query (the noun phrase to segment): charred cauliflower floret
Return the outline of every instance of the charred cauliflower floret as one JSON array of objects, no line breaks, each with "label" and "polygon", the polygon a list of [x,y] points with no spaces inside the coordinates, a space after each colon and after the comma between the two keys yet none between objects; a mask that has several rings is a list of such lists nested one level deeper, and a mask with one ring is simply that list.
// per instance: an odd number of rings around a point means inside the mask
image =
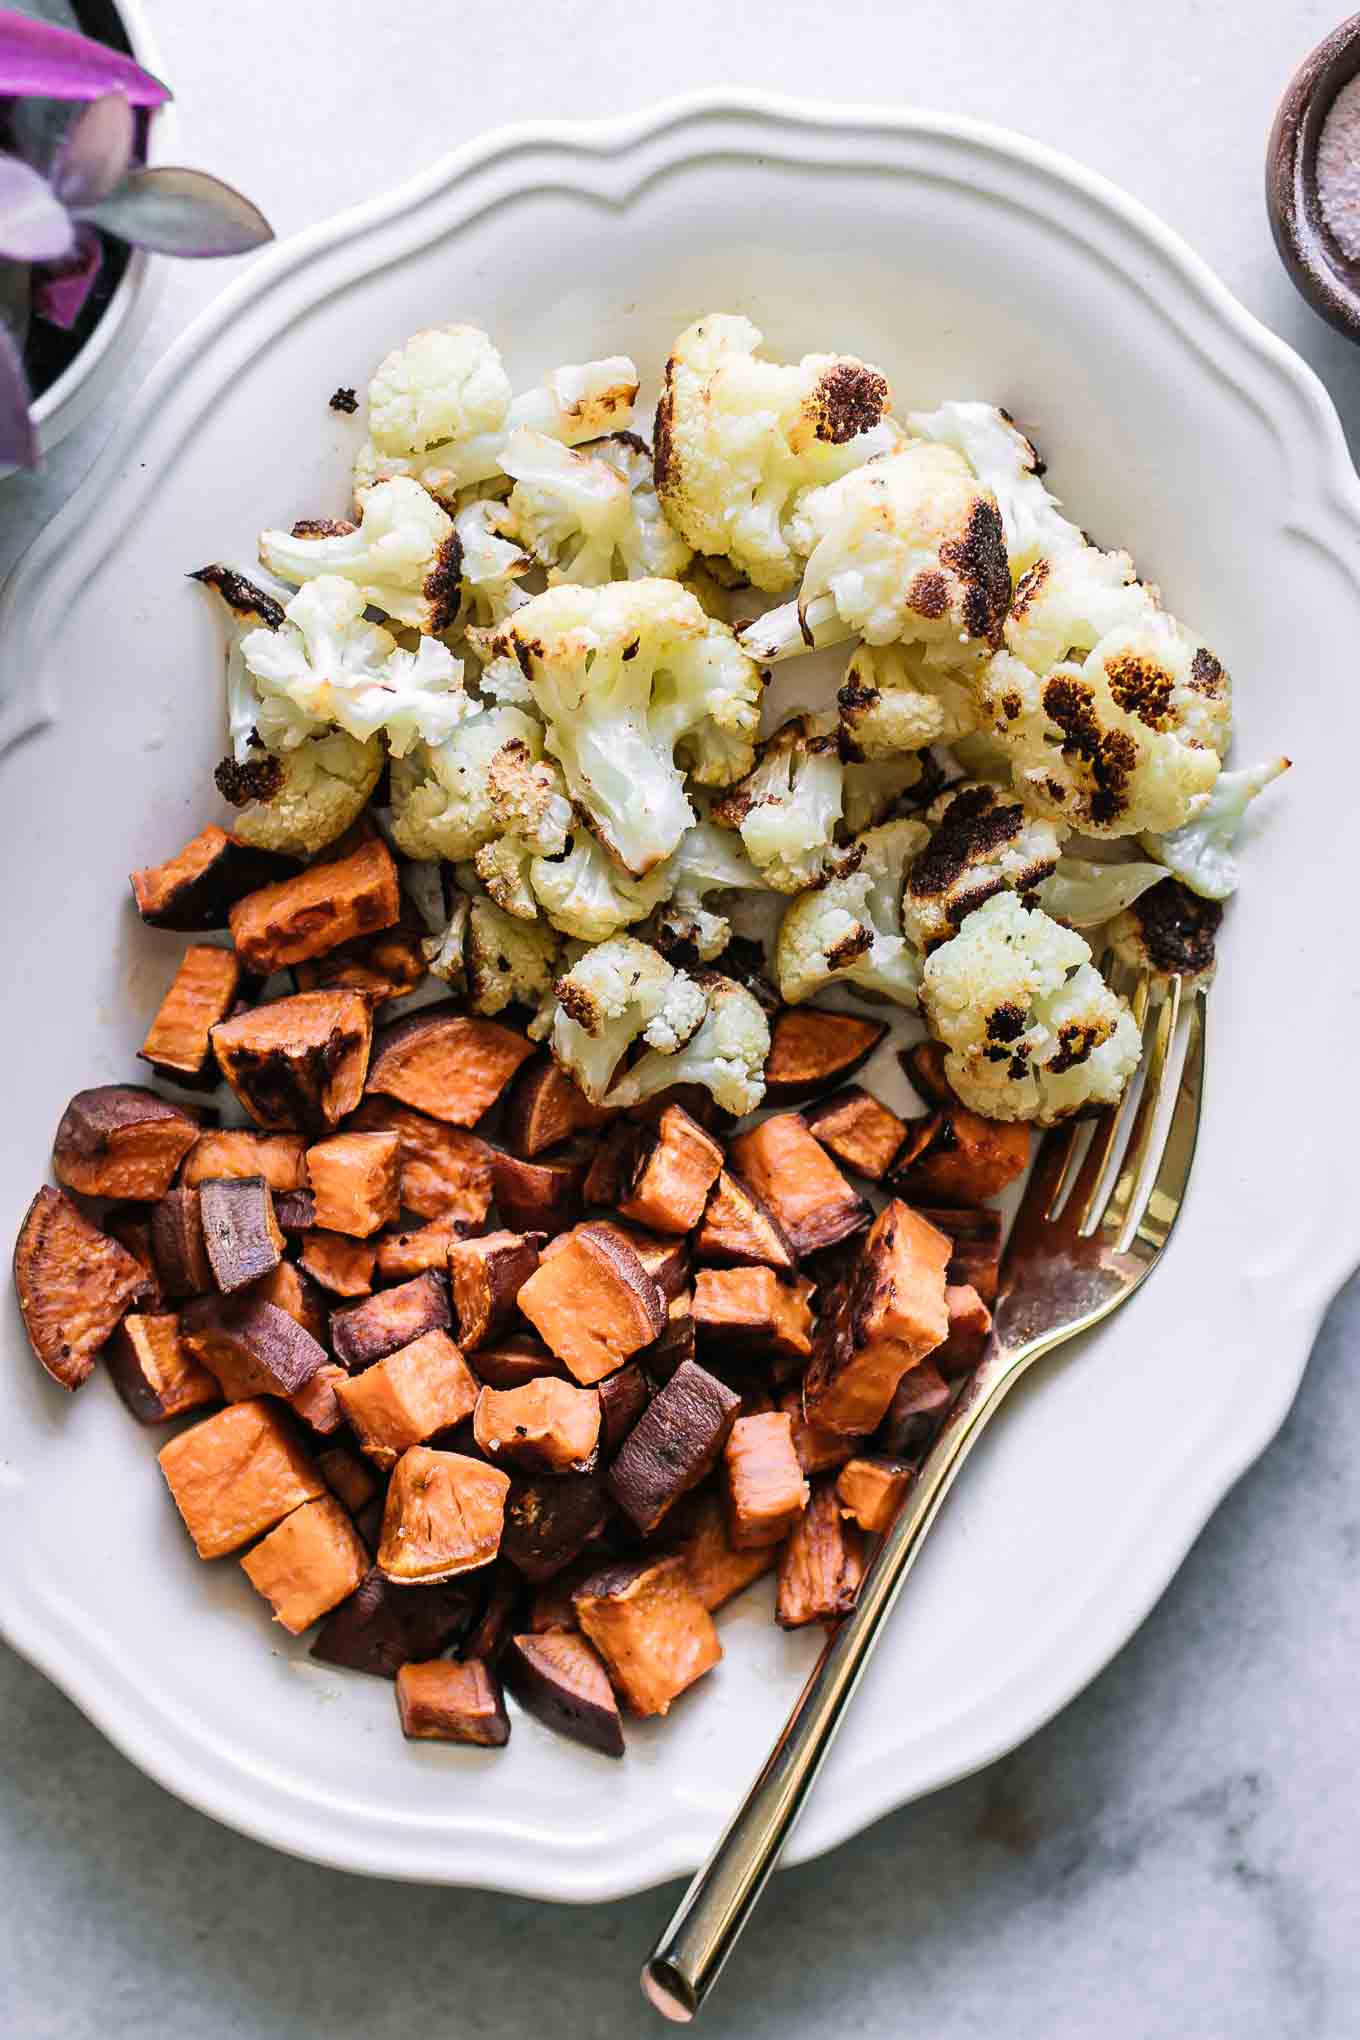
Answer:
[{"label": "charred cauliflower floret", "polygon": [[465,864],[457,867],[457,885],[444,924],[422,943],[429,971],[465,994],[470,1009],[490,1018],[512,1004],[537,1008],[550,992],[562,945],[555,931],[541,921],[528,923],[505,912],[480,886],[471,867]]},{"label": "charred cauliflower floret", "polygon": [[686,832],[675,852],[655,874],[666,886],[666,906],[657,909],[653,926],[656,945],[672,962],[689,967],[716,959],[728,945],[732,934],[730,920],[707,903],[713,894],[765,890],[767,882],[748,857],[738,837],[709,820],[702,820]]},{"label": "charred cauliflower floret", "polygon": [[269,529],[260,535],[260,562],[283,580],[299,585],[321,575],[338,576],[356,584],[364,600],[401,625],[432,635],[451,626],[460,603],[461,549],[451,519],[416,482],[396,478],[370,489],[362,502],[359,526],[322,527],[302,523],[289,532]]},{"label": "charred cauliflower floret", "polygon": [[608,856],[585,825],[574,826],[565,854],[538,856],[531,861],[528,877],[532,895],[553,926],[565,934],[586,942],[602,942],[647,916],[668,893],[669,862],[642,877],[633,877]]},{"label": "charred cauliflower floret", "polygon": [[398,847],[409,857],[467,861],[496,836],[515,833],[512,814],[506,809],[502,778],[492,771],[500,753],[509,746],[511,760],[536,762],[542,755],[542,726],[514,706],[493,704],[468,715],[445,741],[435,746],[419,745],[392,764],[393,835]]},{"label": "charred cauliflower floret", "polygon": [[[448,327],[416,335],[386,358],[370,386],[370,436],[355,460],[354,481],[356,501],[381,482],[396,477],[412,479],[451,510],[463,492],[497,478],[508,435],[524,427],[571,446],[630,424],[638,383],[636,368],[628,357],[614,357],[555,369],[537,386],[514,397],[499,354],[485,334],[468,327]],[[446,426],[437,440],[427,434]]]},{"label": "charred cauliflower floret", "polygon": [[976,729],[981,718],[973,672],[935,663],[921,644],[876,646],[860,644],[851,657],[837,697],[843,754],[852,759],[875,760],[922,749],[935,743],[950,744]]},{"label": "charred cauliflower floret", "polygon": [[1025,909],[1016,893],[1003,890],[969,915],[953,938],[933,951],[925,964],[920,1001],[932,1034],[945,1046],[947,1079],[964,1104],[985,1117],[1052,1124],[1090,1105],[1111,1104],[1119,1098],[1141,1055],[1141,1037],[1131,1012],[1098,976],[1086,941],[1036,909]]},{"label": "charred cauliflower floret", "polygon": [[1252,800],[1291,766],[1289,759],[1282,757],[1258,766],[1221,772],[1208,799],[1191,820],[1164,834],[1145,833],[1142,846],[1190,890],[1209,900],[1224,900],[1236,890],[1240,878],[1232,845]]},{"label": "charred cauliflower floret", "polygon": [[1175,878],[1167,876],[1109,924],[1105,934],[1117,960],[1152,976],[1154,994],[1164,993],[1170,976],[1180,976],[1184,992],[1210,984],[1216,968],[1216,940],[1224,910],[1220,900],[1198,896]]},{"label": "charred cauliflower floret", "polygon": [[568,791],[623,869],[641,877],[670,855],[695,817],[684,788],[686,768],[700,785],[729,784],[750,767],[759,712],[759,674],[725,627],[707,617],[697,599],[673,582],[648,579],[592,587],[561,584],[530,600],[499,633],[473,633],[474,644],[488,664],[513,656],[526,676],[535,703],[546,724],[545,747],[561,764]]},{"label": "charred cauliflower floret", "polygon": [[797,577],[799,549],[789,523],[800,492],[831,481],[899,443],[902,431],[890,420],[891,392],[881,373],[849,355],[809,355],[793,366],[758,359],[763,335],[742,316],[711,314],[682,332],[667,363],[654,433],[657,490],[671,525],[697,553],[730,559],[755,586],[774,593]]},{"label": "charred cauliflower floret", "polygon": [[549,1037],[553,1055],[594,1103],[603,1101],[615,1070],[633,1041],[638,1037],[664,1055],[672,1055],[700,1028],[708,1012],[708,996],[693,979],[678,971],[649,946],[631,937],[618,937],[590,949],[558,979],[555,988],[557,1006]]},{"label": "charred cauliflower floret", "polygon": [[334,842],[358,819],[378,783],[386,757],[379,737],[364,743],[342,732],[334,731],[306,739],[283,755],[258,750],[244,768],[228,758],[217,770],[218,791],[239,810],[231,822],[232,832],[252,846],[293,855],[310,855]]},{"label": "charred cauliflower floret", "polygon": [[743,845],[768,886],[779,892],[795,893],[817,883],[844,864],[847,853],[834,842],[843,807],[843,772],[834,717],[796,713],[759,747],[755,768],[712,805],[711,817],[718,825],[739,831]]},{"label": "charred cauliflower floret", "polygon": [[738,1117],[758,1107],[765,1093],[764,1068],[770,1047],[770,1028],[762,1006],[748,989],[719,974],[704,972],[695,980],[707,998],[707,1010],[701,1025],[679,1049],[666,1053],[653,1049],[635,1061],[611,1087],[606,1103],[629,1108],[677,1083],[699,1084],[725,1109]]},{"label": "charred cauliflower floret", "polygon": [[504,505],[493,500],[476,500],[465,505],[453,518],[460,549],[461,601],[456,621],[460,627],[496,625],[528,598],[518,583],[532,569],[533,561],[521,547],[503,534]]},{"label": "charred cauliflower floret", "polygon": [[840,983],[914,1007],[920,982],[920,956],[902,928],[901,907],[906,869],[928,839],[926,826],[914,820],[897,820],[867,831],[851,846],[848,871],[793,899],[783,917],[776,946],[776,970],[781,996],[789,1003],[799,1003],[830,984]]},{"label": "charred cauliflower floret", "polygon": [[382,731],[394,756],[401,756],[418,741],[436,744],[448,736],[470,709],[462,684],[462,666],[441,642],[422,636],[415,652],[401,648],[389,631],[365,620],[365,595],[352,582],[325,574],[305,584],[289,603],[280,626],[253,629],[242,640],[241,655],[261,702],[255,726],[266,746],[283,751],[333,725],[363,742]]},{"label": "charred cauliflower floret", "polygon": [[1017,580],[1039,557],[1085,542],[1081,530],[1063,516],[1058,503],[1043,483],[1044,464],[1034,446],[1004,410],[978,401],[948,401],[931,413],[915,412],[908,414],[909,429],[926,439],[953,447],[966,461],[979,480],[993,492],[1001,514],[1011,574]]},{"label": "charred cauliflower floret", "polygon": [[926,812],[931,834],[908,871],[902,905],[903,927],[919,949],[926,952],[951,938],[968,915],[1005,888],[1028,897],[1057,869],[1062,831],[1052,821],[1028,814],[1021,803],[987,783],[948,788]]},{"label": "charred cauliflower floret", "polygon": [[678,577],[689,567],[693,552],[666,524],[655,492],[650,451],[639,437],[622,433],[575,450],[528,428],[511,433],[501,457],[502,468],[516,483],[504,508],[505,526],[549,573],[549,581],[599,585],[613,578]]},{"label": "charred cauliflower floret", "polygon": [[870,644],[919,643],[945,665],[984,655],[999,645],[1012,590],[1000,515],[992,492],[979,484],[960,455],[948,447],[920,440],[801,497],[791,523],[792,537],[807,560],[798,596],[742,628],[740,642],[762,664],[857,636]]}]

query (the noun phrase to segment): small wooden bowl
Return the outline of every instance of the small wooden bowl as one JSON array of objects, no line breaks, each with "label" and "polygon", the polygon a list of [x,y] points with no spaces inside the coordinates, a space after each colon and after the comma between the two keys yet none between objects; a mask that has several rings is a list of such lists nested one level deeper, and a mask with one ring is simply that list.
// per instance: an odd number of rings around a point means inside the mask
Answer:
[{"label": "small wooden bowl", "polygon": [[1350,338],[1360,340],[1360,263],[1345,253],[1324,221],[1317,181],[1317,150],[1322,127],[1339,91],[1360,72],[1360,14],[1343,22],[1310,53],[1293,77],[1279,105],[1269,138],[1266,166],[1267,209],[1278,250],[1298,290],[1321,315]]}]

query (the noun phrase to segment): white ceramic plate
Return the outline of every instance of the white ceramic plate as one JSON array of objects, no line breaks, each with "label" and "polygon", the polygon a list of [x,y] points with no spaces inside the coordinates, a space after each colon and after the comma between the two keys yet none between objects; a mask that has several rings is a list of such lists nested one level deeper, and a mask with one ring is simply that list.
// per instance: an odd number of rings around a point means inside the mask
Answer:
[{"label": "white ceramic plate", "polygon": [[[215,813],[209,773],[219,752],[217,620],[184,572],[218,555],[248,566],[259,526],[341,509],[357,428],[325,403],[410,329],[452,316],[490,327],[520,383],[555,362],[626,349],[655,373],[673,334],[705,309],[748,311],[780,354],[843,347],[882,363],[911,405],[975,393],[1001,401],[1038,437],[1060,492],[1100,539],[1124,544],[1219,650],[1236,678],[1241,757],[1291,752],[1297,769],[1267,803],[1223,945],[1201,1147],[1188,1206],[1167,1264],[1127,1313],[1023,1387],[970,1466],[928,1547],[791,1852],[811,1857],[892,1807],[992,1759],[1035,1729],[1103,1666],[1161,1593],[1208,1513],[1282,1422],[1324,1307],[1355,1260],[1348,1169],[1360,1143],[1352,1036],[1360,982],[1345,857],[1360,716],[1351,670],[1360,633],[1360,494],[1326,395],[1292,353],[1250,319],[1174,237],[1110,186],[1029,142],[948,118],[707,97],[602,125],[534,125],[483,141],[396,196],[301,237],[252,269],[187,334],[136,398],[105,457],[13,577],[0,616],[0,836],[7,885],[5,1065],[11,1072],[0,1174],[0,1233],[13,1236],[73,1088],[135,1074],[134,1051],[180,945],[137,924],[123,874],[165,855]],[[614,1768],[518,1717],[505,1755],[402,1744],[386,1683],[318,1668],[277,1630],[233,1563],[199,1565],[175,1517],[142,1432],[99,1376],[72,1402],[42,1377],[6,1304],[0,1495],[0,1613],[5,1633],[160,1782],[221,1819],[288,1850],[361,1871],[586,1900],[626,1892],[694,1865],[762,1756],[816,1649],[773,1628],[759,1588],[724,1618],[725,1662],[664,1724],[631,1730],[628,1761]]]}]

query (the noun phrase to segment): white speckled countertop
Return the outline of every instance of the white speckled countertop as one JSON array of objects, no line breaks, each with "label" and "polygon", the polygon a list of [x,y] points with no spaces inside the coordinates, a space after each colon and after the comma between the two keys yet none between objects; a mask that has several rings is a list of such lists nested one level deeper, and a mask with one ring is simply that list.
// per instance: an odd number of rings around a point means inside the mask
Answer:
[{"label": "white speckled countertop", "polygon": [[[1334,1308],[1284,1433],[1218,1512],[1153,1617],[1093,1687],[1030,1743],[986,1772],[893,1817],[829,1858],[778,1878],[703,2023],[715,2040],[982,2040],[1350,2040],[1360,1999],[1360,1820],[1354,1751],[1360,1630],[1360,1406],[1352,1390],[1360,1290]],[[841,99],[894,97],[998,120],[1056,144],[1125,185],[1180,230],[1240,297],[1321,372],[1356,445],[1360,430],[1360,356],[1299,302],[1274,256],[1261,199],[1263,147],[1274,103],[1298,59],[1337,19],[1320,0],[1035,0],[1023,11],[982,0],[895,6],[888,0],[691,0],[675,11],[610,0],[551,0],[509,11],[439,0],[234,0],[228,9],[145,0],[181,110],[185,158],[243,184],[284,234],[391,185],[452,145],[506,119],[622,110],[687,87],[741,83]],[[0,2035],[26,2040],[272,2040],[274,2036],[614,2040],[662,2029],[636,1996],[638,1962],[675,1899],[674,1887],[586,1912],[464,1892],[375,1884],[290,1861],[212,1825],[141,1777],[36,1672],[0,1649],[0,1837],[7,1902],[0,1910]],[[109,411],[58,449],[46,474],[0,486],[0,571],[8,567],[90,464],[111,419]],[[175,267],[129,389],[235,264]]]}]

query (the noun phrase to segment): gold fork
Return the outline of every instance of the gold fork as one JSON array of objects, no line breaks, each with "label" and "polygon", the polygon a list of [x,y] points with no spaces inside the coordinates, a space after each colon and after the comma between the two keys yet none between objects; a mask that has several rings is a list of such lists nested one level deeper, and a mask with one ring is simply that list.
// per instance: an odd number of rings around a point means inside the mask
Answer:
[{"label": "gold fork", "polygon": [[[1006,1248],[991,1337],[863,1579],[855,1608],[833,1633],[765,1765],[684,1897],[642,1971],[643,1993],[666,2017],[682,2023],[694,2018],[749,1918],[823,1763],[896,1598],[963,1460],[1016,1381],[1040,1357],[1110,1315],[1132,1295],[1158,1262],[1180,1210],[1198,1131],[1204,1060],[1204,997],[1173,976],[1153,999],[1149,980],[1115,973],[1111,981],[1128,995],[1143,1035],[1142,1086],[1090,1122],[1063,1125],[1045,1136]],[[1177,1033],[1185,1042],[1172,1102]],[[1089,1144],[1081,1151],[1084,1124],[1091,1124]]]}]

